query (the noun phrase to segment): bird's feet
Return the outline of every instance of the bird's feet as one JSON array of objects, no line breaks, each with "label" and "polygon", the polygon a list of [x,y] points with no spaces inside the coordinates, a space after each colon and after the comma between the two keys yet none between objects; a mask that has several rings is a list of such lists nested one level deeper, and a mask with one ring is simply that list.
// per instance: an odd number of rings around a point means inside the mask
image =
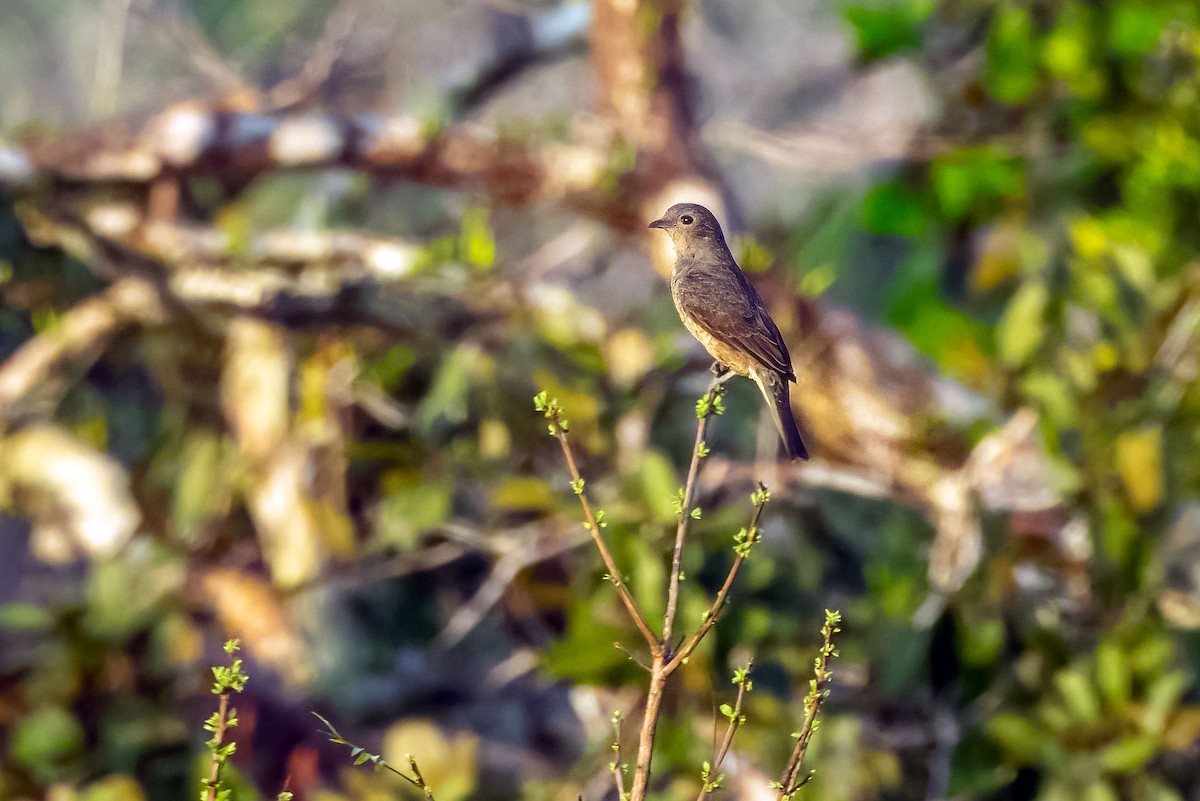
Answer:
[{"label": "bird's feet", "polygon": [[735,375],[727,366],[714,360],[710,370],[715,380],[715,385],[719,385],[723,384]]}]

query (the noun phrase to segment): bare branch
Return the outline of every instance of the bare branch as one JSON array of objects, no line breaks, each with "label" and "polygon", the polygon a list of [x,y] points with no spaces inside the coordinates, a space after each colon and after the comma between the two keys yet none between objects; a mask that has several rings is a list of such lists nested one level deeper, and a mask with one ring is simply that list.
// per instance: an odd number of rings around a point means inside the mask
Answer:
[{"label": "bare branch", "polygon": [[24,415],[47,413],[55,407],[69,388],[65,375],[82,375],[100,356],[111,339],[128,325],[160,319],[163,312],[156,292],[148,282],[137,278],[127,278],[116,282],[99,295],[86,299],[65,313],[52,328],[26,342],[0,365],[0,429]]},{"label": "bare branch", "polygon": [[312,98],[329,79],[337,62],[343,54],[348,41],[361,12],[361,0],[341,0],[328,16],[321,36],[313,46],[308,58],[298,74],[281,82],[268,91],[265,104],[271,109],[280,110],[298,105]]}]

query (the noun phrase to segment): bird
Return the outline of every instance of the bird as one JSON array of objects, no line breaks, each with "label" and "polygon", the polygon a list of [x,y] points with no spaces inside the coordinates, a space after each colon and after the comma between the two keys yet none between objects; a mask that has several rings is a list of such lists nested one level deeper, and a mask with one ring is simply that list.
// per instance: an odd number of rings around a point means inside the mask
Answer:
[{"label": "bird", "polygon": [[683,324],[716,361],[715,368],[752,379],[761,391],[790,460],[808,459],[809,455],[794,418],[790,403],[789,382],[797,381],[788,348],[760,296],[738,265],[729,249],[717,218],[704,206],[693,203],[679,203],[670,207],[662,217],[649,223],[649,227],[663,230],[670,236],[675,250],[675,261],[671,278],[672,297]]}]

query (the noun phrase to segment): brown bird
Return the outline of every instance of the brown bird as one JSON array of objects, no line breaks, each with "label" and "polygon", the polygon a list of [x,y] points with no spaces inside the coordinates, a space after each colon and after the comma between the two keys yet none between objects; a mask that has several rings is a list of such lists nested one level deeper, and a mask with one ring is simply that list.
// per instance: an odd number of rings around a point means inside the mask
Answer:
[{"label": "brown bird", "polygon": [[790,459],[808,459],[808,453],[798,429],[790,406],[788,382],[796,380],[787,346],[758,293],[747,279],[730,252],[717,219],[708,209],[698,204],[682,203],[671,206],[663,217],[650,223],[649,227],[662,229],[670,235],[675,249],[675,262],[671,279],[672,295],[682,322],[719,364],[735,374],[751,378],[762,392]]}]

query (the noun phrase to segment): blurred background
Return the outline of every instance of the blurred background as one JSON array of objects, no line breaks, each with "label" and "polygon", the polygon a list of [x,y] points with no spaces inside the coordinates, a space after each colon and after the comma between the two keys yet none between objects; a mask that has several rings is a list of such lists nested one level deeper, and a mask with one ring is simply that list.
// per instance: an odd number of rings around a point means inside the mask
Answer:
[{"label": "blurred background", "polygon": [[4,0],[0,47],[0,798],[98,801],[194,798],[205,770],[211,675],[226,637],[241,638],[249,675],[231,773],[238,799],[272,798],[285,787],[306,801],[402,798],[411,788],[358,767],[319,734],[315,709],[351,739],[398,762],[413,752],[440,800],[612,798],[610,715],[622,710],[630,760],[644,679],[639,642],[589,545],[558,449],[530,401],[543,388],[562,402],[617,559],[648,613],[660,612],[679,485],[710,360],[681,327],[668,296],[666,238],[644,225],[684,198],[712,206],[788,341],[800,381],[792,399],[815,459],[797,466],[776,462],[777,437],[750,382],[735,380],[710,438],[680,610],[693,627],[726,572],[756,478],[773,488],[763,533],[713,637],[675,678],[660,731],[653,796],[692,798],[732,695],[731,670],[753,654],[756,680],[720,793],[763,799],[790,752],[825,607],[845,616],[830,701],[809,755],[808,799],[1180,799],[1200,797],[1200,388],[1200,10],[1191,0],[592,0]]}]

